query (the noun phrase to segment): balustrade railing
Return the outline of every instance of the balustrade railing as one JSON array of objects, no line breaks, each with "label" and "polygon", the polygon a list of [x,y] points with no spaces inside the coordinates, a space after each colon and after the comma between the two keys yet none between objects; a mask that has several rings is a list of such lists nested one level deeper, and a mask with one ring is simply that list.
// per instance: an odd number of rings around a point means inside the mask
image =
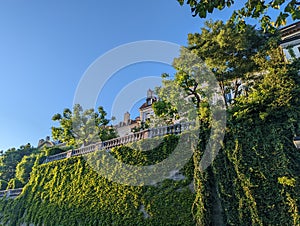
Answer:
[{"label": "balustrade railing", "polygon": [[15,197],[21,194],[21,193],[23,189],[24,188],[17,188],[19,189],[14,189],[4,190],[0,191],[0,198],[5,197]]},{"label": "balustrade railing", "polygon": [[[117,146],[123,145],[134,142],[144,139],[167,135],[168,134],[179,134],[195,126],[195,122],[193,120],[192,122],[188,122],[155,128],[153,128],[135,133],[122,137],[112,139],[107,141],[101,142],[77,149],[50,156],[49,155],[43,163],[46,163],[67,158],[74,156],[82,155],[87,154],[93,152],[97,150],[106,149],[110,149]],[[0,198],[5,197],[10,197],[14,198],[22,193],[23,187],[18,189],[14,189],[4,190],[0,191]]]},{"label": "balustrade railing", "polygon": [[87,154],[95,151],[97,146],[97,144],[90,144],[92,145],[88,145],[88,146],[77,149],[70,151],[68,152],[70,153],[68,157],[80,155]]},{"label": "balustrade railing", "polygon": [[65,152],[54,155],[48,156],[44,162],[44,163],[60,160],[66,158],[69,152],[70,151],[66,152]]},{"label": "balustrade railing", "polygon": [[162,136],[169,134],[179,134],[195,126],[195,122],[184,122],[184,123],[161,127],[148,129],[122,137],[112,139],[107,141],[101,142],[77,149],[50,156],[49,155],[43,163],[46,163],[67,158],[74,156],[82,155],[90,153],[99,150],[103,149],[107,150],[118,146],[123,145],[134,142],[144,139]]},{"label": "balustrade railing", "polygon": [[144,139],[148,138],[148,130],[144,130],[133,134],[128,135],[123,137],[115,138],[114,139],[102,142],[102,149],[110,149],[117,146],[124,145],[128,143],[130,143],[138,141],[142,139]]}]

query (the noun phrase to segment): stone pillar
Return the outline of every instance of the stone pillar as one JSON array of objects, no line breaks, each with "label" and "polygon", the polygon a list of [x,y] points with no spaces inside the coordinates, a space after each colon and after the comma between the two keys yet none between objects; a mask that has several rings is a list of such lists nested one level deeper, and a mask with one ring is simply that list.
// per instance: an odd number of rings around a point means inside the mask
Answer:
[{"label": "stone pillar", "polygon": [[72,150],[69,150],[67,153],[66,159],[67,158],[68,158],[72,156]]}]

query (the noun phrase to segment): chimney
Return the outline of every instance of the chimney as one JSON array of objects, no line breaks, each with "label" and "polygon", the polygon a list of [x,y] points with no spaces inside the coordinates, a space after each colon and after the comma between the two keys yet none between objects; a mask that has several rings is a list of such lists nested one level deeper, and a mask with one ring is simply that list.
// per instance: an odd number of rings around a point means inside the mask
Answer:
[{"label": "chimney", "polygon": [[130,113],[128,112],[127,111],[124,115],[124,124],[127,125],[129,124],[130,118]]},{"label": "chimney", "polygon": [[150,89],[147,91],[147,99],[151,98],[152,99],[154,95],[154,91]]}]

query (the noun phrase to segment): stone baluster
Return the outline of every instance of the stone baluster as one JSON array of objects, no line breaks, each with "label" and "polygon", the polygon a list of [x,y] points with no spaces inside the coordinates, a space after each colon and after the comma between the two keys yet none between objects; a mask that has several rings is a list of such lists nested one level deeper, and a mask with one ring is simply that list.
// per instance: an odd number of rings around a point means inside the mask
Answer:
[{"label": "stone baluster", "polygon": [[71,150],[67,152],[66,158],[70,158],[72,155],[72,150]]}]

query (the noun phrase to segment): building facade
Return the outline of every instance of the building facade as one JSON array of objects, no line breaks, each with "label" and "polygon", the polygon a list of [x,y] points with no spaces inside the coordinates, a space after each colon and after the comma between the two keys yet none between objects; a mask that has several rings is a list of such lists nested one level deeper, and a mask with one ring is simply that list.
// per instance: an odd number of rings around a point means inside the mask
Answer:
[{"label": "building facade", "polygon": [[134,120],[130,118],[130,114],[131,113],[127,112],[124,114],[124,118],[123,121],[118,124],[115,126],[114,126],[117,131],[119,137],[122,137],[130,134],[134,128],[138,128],[140,125],[140,118],[138,117],[137,116]]},{"label": "building facade", "polygon": [[300,57],[300,22],[297,22],[280,29],[281,35],[281,42],[280,47],[281,45],[284,54],[286,58],[286,60],[292,60]]},{"label": "building facade", "polygon": [[147,92],[147,96],[146,100],[139,109],[140,115],[140,119],[143,123],[147,121],[153,114],[154,116],[154,112],[152,107],[153,103],[157,101],[157,99],[154,94],[154,91],[150,89]]},{"label": "building facade", "polygon": [[154,112],[152,108],[152,104],[157,101],[157,99],[154,94],[154,90],[149,89],[147,92],[147,96],[144,103],[143,103],[139,109],[140,116],[136,117],[135,119],[131,119],[130,113],[129,112],[125,112],[123,121],[118,124],[114,126],[117,131],[118,135],[120,137],[128,135],[134,132],[144,128],[145,123],[153,114],[154,116]]}]

